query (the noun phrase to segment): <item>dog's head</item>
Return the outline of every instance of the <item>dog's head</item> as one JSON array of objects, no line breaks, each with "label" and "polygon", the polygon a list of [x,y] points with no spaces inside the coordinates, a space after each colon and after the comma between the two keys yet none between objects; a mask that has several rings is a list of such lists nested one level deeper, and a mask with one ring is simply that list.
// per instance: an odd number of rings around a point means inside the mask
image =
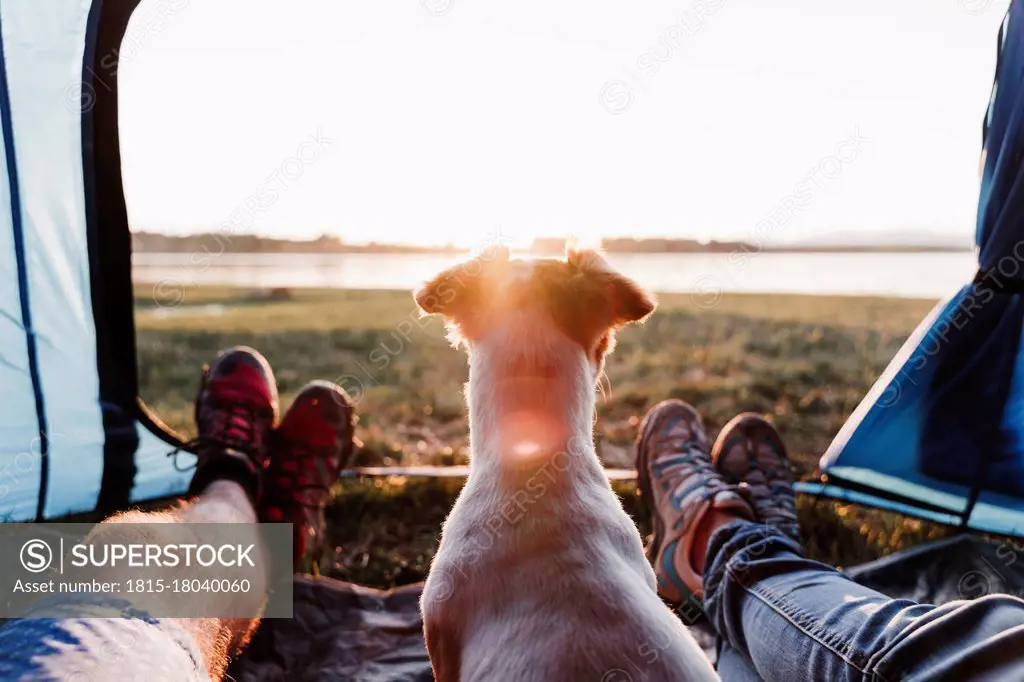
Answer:
[{"label": "dog's head", "polygon": [[605,356],[613,349],[615,331],[626,324],[644,319],[656,308],[652,297],[631,280],[616,272],[598,252],[591,250],[569,250],[564,259],[513,260],[506,249],[495,249],[442,272],[415,293],[416,302],[424,313],[445,316],[456,341],[465,345],[472,352],[475,346],[489,339],[511,340],[542,343],[554,334],[564,337],[583,350],[595,373],[601,372]]}]

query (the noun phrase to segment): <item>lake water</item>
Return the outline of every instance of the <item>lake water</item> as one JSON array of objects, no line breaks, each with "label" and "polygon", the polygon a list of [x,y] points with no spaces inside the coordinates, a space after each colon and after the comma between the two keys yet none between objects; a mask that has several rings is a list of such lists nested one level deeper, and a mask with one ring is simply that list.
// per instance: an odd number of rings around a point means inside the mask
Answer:
[{"label": "lake water", "polygon": [[[654,292],[693,293],[698,302],[731,292],[759,292],[945,298],[971,280],[977,267],[974,254],[969,252],[948,253],[903,253],[611,254],[608,259],[618,269]],[[301,287],[395,289],[411,290],[457,260],[445,255],[367,254],[146,254],[134,255],[134,273],[137,283],[161,285],[166,288],[211,285],[231,285],[251,287]]]}]

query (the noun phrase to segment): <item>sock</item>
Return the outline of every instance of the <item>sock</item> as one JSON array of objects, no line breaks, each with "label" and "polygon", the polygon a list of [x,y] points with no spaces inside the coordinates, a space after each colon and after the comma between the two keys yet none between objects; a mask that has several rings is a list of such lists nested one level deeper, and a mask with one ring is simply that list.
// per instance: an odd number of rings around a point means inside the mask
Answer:
[{"label": "sock", "polygon": [[260,479],[258,473],[252,469],[251,465],[241,459],[246,455],[239,453],[237,457],[233,454],[219,453],[215,456],[210,457],[197,469],[189,486],[188,495],[193,496],[201,494],[206,487],[216,480],[229,480],[240,484],[248,495],[255,509],[260,490]]}]

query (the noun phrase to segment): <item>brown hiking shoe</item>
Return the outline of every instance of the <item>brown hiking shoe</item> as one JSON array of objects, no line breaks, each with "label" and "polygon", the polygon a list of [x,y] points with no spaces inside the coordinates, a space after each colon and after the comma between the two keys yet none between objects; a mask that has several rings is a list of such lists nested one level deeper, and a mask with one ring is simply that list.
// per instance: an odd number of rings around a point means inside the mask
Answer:
[{"label": "brown hiking shoe", "polygon": [[712,450],[712,460],[717,470],[731,483],[738,485],[751,502],[760,522],[773,526],[799,542],[799,530],[793,484],[794,477],[790,468],[785,445],[775,427],[760,415],[745,412],[731,420],[722,430]]},{"label": "brown hiking shoe", "polygon": [[674,605],[683,604],[692,595],[702,599],[702,575],[690,565],[700,520],[712,509],[724,511],[753,519],[755,514],[735,486],[728,484],[711,463],[708,438],[699,414],[693,407],[679,400],[669,400],[661,403],[648,412],[641,425],[636,448],[636,462],[640,492],[652,514],[653,534],[647,548],[648,557],[654,566],[660,597]]}]

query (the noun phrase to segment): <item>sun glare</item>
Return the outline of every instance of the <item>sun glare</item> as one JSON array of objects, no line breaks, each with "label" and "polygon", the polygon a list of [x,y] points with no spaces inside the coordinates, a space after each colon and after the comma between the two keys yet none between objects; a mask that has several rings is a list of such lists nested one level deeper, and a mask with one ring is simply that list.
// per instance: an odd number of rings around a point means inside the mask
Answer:
[{"label": "sun glare", "polygon": [[[909,4],[865,0],[867,4],[729,2],[709,23],[662,59],[664,20],[679,14],[677,5],[662,0],[627,13],[570,2],[545,8],[542,16],[498,5],[451,12],[442,20],[418,10],[395,14],[382,6],[309,0],[279,11],[262,2],[189,3],[158,35],[145,34],[121,65],[122,151],[131,222],[135,229],[180,234],[213,231],[249,202],[273,197],[245,227],[245,234],[308,240],[325,233],[355,244],[374,243],[473,248],[498,228],[515,251],[549,238],[575,237],[586,247],[603,237],[664,237],[723,241],[756,238],[756,226],[850,135],[861,134],[871,141],[858,161],[816,188],[814,201],[771,237],[779,244],[846,233],[892,236],[894,230],[970,236],[976,201],[980,119],[987,104],[995,55],[991,47],[1005,1],[969,21],[955,8],[924,13]],[[919,55],[928,55],[928,74],[942,74],[941,86],[906,87]],[[835,30],[872,39],[871,51],[833,49],[831,35]],[[312,136],[325,141],[316,160],[302,165],[292,161],[314,156],[300,145]],[[272,193],[264,187],[270,177],[285,178]],[[605,101],[609,83],[624,97]],[[157,9],[140,7],[138,25]],[[259,97],[273,83],[274,97]]]}]

